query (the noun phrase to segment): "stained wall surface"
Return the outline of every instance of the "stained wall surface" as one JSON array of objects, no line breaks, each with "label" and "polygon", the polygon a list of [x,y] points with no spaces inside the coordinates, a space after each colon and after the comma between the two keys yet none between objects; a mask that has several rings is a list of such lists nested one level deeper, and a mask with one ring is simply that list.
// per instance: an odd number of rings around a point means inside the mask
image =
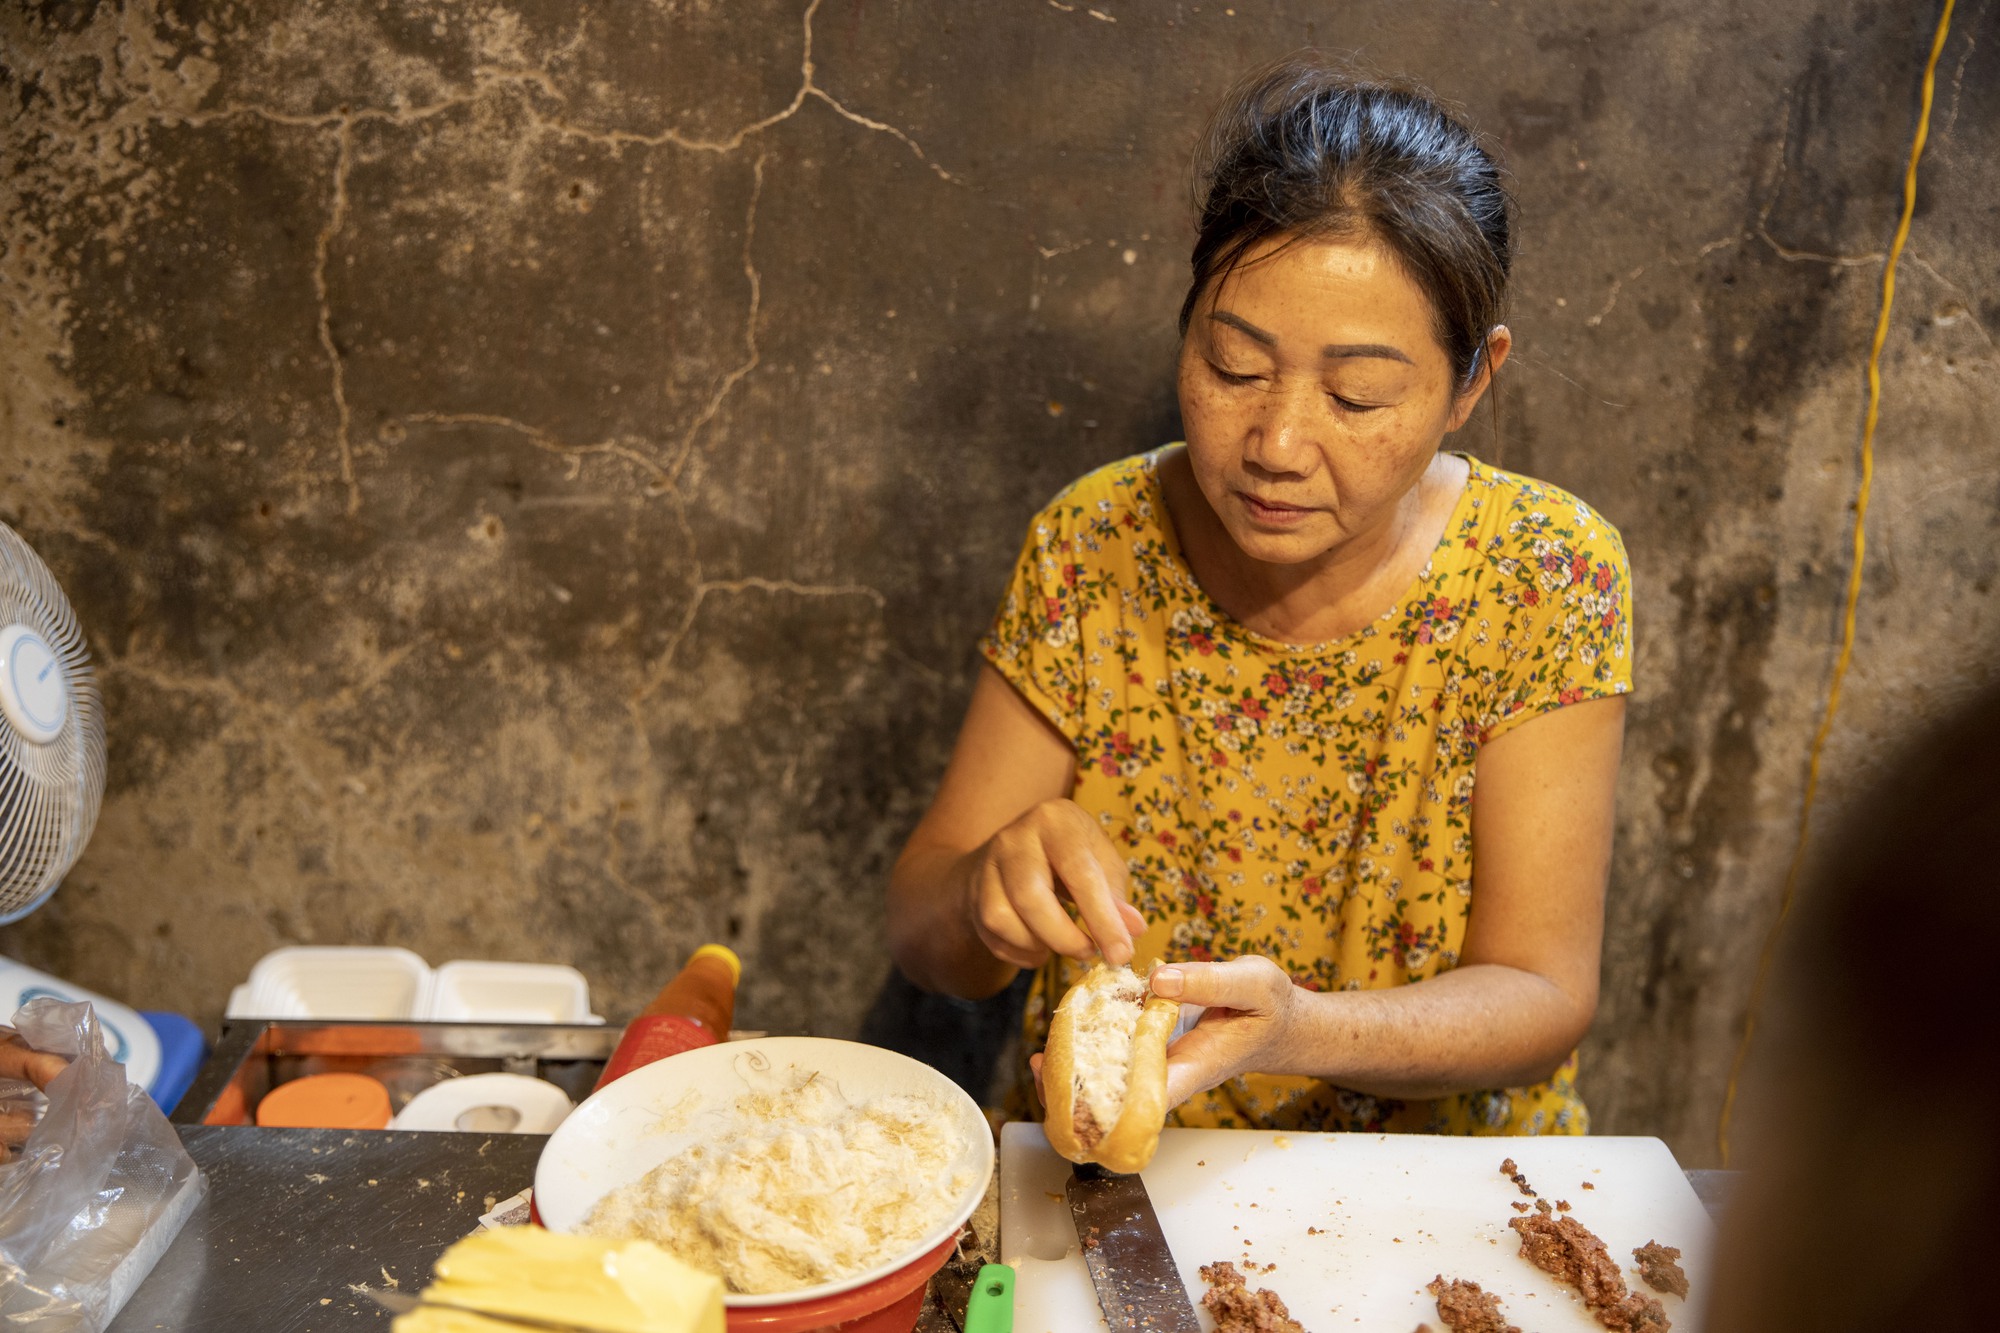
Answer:
[{"label": "stained wall surface", "polygon": [[[1176,435],[1169,371],[1189,236],[1184,163],[1207,109],[1251,64],[1309,43],[1423,79],[1457,101],[1503,150],[1521,207],[1521,247],[1497,426],[1481,412],[1461,447],[1578,491],[1623,528],[1635,566],[1639,641],[1599,1019],[1585,1052],[1584,1085],[1602,1130],[1664,1134],[1690,1165],[1707,1161],[1724,1078],[1798,828],[1806,759],[1838,645],[1871,330],[1937,4],[1846,0],[1420,3],[744,0],[230,3],[46,0],[1,11],[0,514],[48,559],[86,624],[109,706],[111,788],[87,855],[48,907],[0,934],[4,951],[129,1001],[214,1018],[256,957],[284,943],[401,943],[426,955],[573,962],[610,1014],[634,1009],[695,942],[726,939],[746,956],[745,1024],[851,1034],[887,971],[880,895],[888,866],[939,773],[972,676],[973,648],[1031,512],[1075,474]],[[1991,0],[1971,0],[1955,18],[1883,366],[1883,413],[1855,667],[1829,748],[1817,828],[1837,828],[1887,745],[1992,679],[2000,502],[1995,333],[2000,330],[2000,37]],[[1884,922],[1921,929],[1918,885]]]}]

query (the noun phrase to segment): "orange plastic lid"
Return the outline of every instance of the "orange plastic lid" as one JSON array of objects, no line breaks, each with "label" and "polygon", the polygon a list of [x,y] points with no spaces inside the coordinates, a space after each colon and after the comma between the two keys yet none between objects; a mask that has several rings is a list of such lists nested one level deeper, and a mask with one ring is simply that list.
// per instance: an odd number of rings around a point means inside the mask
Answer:
[{"label": "orange plastic lid", "polygon": [[315,1074],[282,1084],[261,1098],[256,1110],[256,1124],[265,1127],[356,1129],[383,1129],[391,1120],[390,1096],[382,1083],[368,1076],[350,1073]]}]

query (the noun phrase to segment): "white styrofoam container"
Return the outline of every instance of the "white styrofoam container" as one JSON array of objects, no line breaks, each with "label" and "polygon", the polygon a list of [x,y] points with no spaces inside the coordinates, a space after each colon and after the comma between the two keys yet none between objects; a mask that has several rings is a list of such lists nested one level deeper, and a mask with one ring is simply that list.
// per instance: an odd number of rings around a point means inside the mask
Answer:
[{"label": "white styrofoam container", "polygon": [[563,965],[457,960],[433,970],[417,953],[401,948],[353,946],[292,946],[271,951],[254,966],[246,983],[233,989],[225,1014],[232,1018],[324,1019],[530,1023],[601,1023],[604,1019],[590,1012],[587,981],[578,970]]},{"label": "white styrofoam container", "polygon": [[265,955],[251,970],[248,1016],[289,1019],[408,1020],[420,1017],[428,1003],[433,971],[420,956],[406,949],[383,947],[297,946],[277,949]]},{"label": "white styrofoam container", "polygon": [[10,1021],[16,1011],[31,999],[47,996],[67,1002],[88,1001],[93,1007],[110,1054],[125,1066],[127,1078],[132,1085],[151,1090],[162,1066],[162,1053],[158,1036],[139,1014],[131,1008],[10,959],[0,957],[0,1021]]},{"label": "white styrofoam container", "polygon": [[591,1013],[587,980],[578,970],[564,965],[514,963],[477,960],[454,960],[435,969],[427,1015],[430,1021],[444,1021],[586,1024],[605,1021]]}]

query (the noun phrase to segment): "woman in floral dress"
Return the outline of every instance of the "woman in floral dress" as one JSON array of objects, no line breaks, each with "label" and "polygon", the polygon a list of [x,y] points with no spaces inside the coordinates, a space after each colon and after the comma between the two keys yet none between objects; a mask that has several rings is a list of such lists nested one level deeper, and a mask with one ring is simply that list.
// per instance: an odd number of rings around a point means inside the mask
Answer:
[{"label": "woman in floral dress", "polygon": [[1055,1000],[1093,958],[1151,967],[1153,990],[1207,1011],[1169,1050],[1169,1095],[1179,1125],[1500,1133],[1584,1132],[1574,1050],[1593,1016],[1624,702],[1631,680],[1628,566],[1617,531],[1573,495],[1441,447],[1466,421],[1512,347],[1500,315],[1512,245],[1498,170],[1470,132],[1421,93],[1292,60],[1248,81],[1216,120],[1201,167],[1205,190],[1176,378],[1187,441],[1110,464],[1071,484],[1035,518],[982,652],[985,662],[941,789],[891,875],[891,950],[912,981],[963,997],[990,995],[1033,968],[1026,1049],[1039,1050]]}]

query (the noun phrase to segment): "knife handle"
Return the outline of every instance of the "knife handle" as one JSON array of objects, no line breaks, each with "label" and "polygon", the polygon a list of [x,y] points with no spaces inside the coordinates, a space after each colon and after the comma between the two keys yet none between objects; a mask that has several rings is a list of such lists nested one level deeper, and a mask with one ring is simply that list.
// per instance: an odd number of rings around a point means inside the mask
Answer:
[{"label": "knife handle", "polygon": [[966,1313],[963,1333],[1012,1333],[1015,1270],[1004,1264],[987,1264],[982,1267],[973,1286]]}]

